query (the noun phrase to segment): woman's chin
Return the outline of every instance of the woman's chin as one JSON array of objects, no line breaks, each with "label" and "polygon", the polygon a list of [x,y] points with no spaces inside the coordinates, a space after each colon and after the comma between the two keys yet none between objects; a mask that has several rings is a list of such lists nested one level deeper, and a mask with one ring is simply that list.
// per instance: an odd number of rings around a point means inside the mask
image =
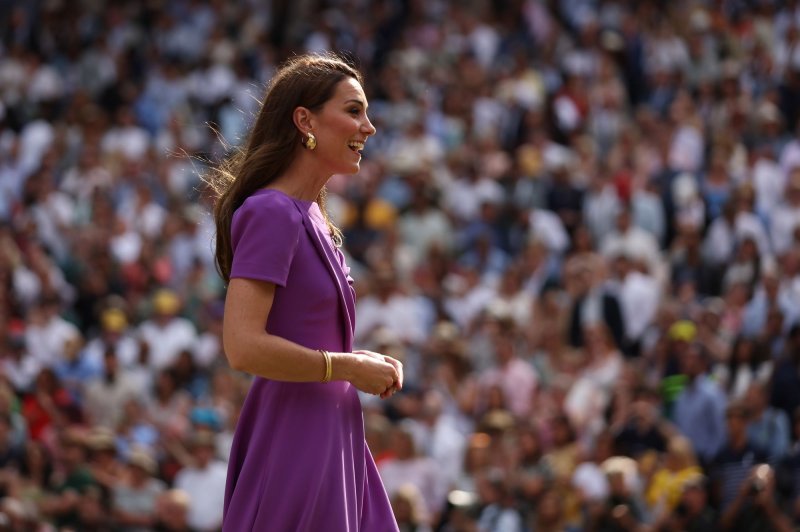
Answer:
[{"label": "woman's chin", "polygon": [[357,174],[360,170],[360,162],[356,162],[356,163],[345,166],[343,166],[340,172],[337,172],[342,174],[347,175]]}]

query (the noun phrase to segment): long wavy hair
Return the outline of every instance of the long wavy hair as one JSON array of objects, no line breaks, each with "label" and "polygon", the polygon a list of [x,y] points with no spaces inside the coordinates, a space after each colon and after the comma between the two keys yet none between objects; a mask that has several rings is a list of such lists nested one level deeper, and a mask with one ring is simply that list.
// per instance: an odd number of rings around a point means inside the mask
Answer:
[{"label": "long wavy hair", "polygon": [[[258,115],[245,144],[212,170],[205,180],[216,196],[213,211],[216,227],[216,242],[215,259],[218,272],[225,282],[229,282],[233,255],[230,232],[233,214],[251,194],[267,186],[287,170],[301,147],[302,136],[294,124],[292,116],[295,109],[301,106],[316,112],[332,97],[339,82],[349,77],[355,79],[363,85],[361,73],[334,54],[314,54],[294,57],[282,65],[269,83]],[[316,200],[325,218],[334,241],[341,241],[341,232],[330,219],[325,208],[325,189],[323,188]]]}]

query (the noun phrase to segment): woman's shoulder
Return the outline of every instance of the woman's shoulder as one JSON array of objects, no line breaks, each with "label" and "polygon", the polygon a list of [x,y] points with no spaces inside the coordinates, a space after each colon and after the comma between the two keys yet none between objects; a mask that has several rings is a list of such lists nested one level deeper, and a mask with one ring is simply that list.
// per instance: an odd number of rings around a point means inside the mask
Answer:
[{"label": "woman's shoulder", "polygon": [[256,207],[260,209],[264,208],[275,209],[285,209],[291,211],[299,211],[296,202],[300,201],[278,190],[265,188],[258,190],[245,199],[241,207],[247,206],[251,208]]},{"label": "woman's shoulder", "polygon": [[272,189],[262,189],[249,196],[237,210],[234,216],[234,218],[253,217],[264,219],[273,223],[281,221],[296,224],[301,222],[302,218],[301,210],[295,199],[279,191]]}]

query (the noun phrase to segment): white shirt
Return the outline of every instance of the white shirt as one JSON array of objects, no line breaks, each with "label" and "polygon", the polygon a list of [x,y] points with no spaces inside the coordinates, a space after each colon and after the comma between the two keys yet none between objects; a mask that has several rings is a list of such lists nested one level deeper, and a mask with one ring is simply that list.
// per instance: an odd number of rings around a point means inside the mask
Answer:
[{"label": "white shirt", "polygon": [[375,329],[382,326],[393,332],[403,341],[414,343],[423,341],[425,337],[425,332],[421,309],[415,303],[414,299],[400,294],[393,294],[384,302],[373,296],[368,296],[359,301],[356,307],[356,323],[355,338],[360,342],[365,341]]},{"label": "white shirt", "polygon": [[769,360],[760,364],[755,371],[748,365],[741,365],[734,374],[731,374],[727,364],[717,364],[714,369],[713,375],[717,381],[721,386],[729,390],[729,397],[732,399],[740,399],[744,398],[747,391],[755,381],[765,385],[772,375],[773,363]]},{"label": "white shirt", "polygon": [[218,529],[222,522],[224,497],[227,469],[226,463],[214,460],[203,470],[191,467],[182,469],[175,477],[175,487],[186,492],[190,497],[190,501],[187,521],[189,526],[199,531],[209,531]]},{"label": "white shirt", "polygon": [[423,261],[432,245],[437,245],[444,250],[450,250],[452,242],[452,228],[449,221],[442,211],[431,207],[420,213],[414,211],[402,216],[399,222],[400,235],[404,243],[408,245],[413,251],[414,259],[416,263]]},{"label": "white shirt", "polygon": [[438,165],[442,161],[444,154],[444,149],[439,139],[431,135],[425,134],[417,136],[408,135],[399,137],[392,142],[389,151],[393,155],[387,161],[391,170],[400,173],[416,171]]},{"label": "white shirt", "polygon": [[772,209],[780,203],[785,189],[785,176],[777,163],[769,159],[761,158],[755,164],[752,170],[752,179],[756,194],[756,207],[759,212],[764,213],[770,213]]},{"label": "white shirt", "polygon": [[620,285],[619,297],[627,336],[633,340],[638,340],[655,317],[660,301],[660,291],[659,286],[655,279],[634,270],[627,275]]},{"label": "white shirt", "polygon": [[794,232],[797,228],[800,228],[800,206],[794,206],[785,202],[773,209],[771,216],[771,235],[773,248],[776,254],[780,255],[788,251],[792,247]]},{"label": "white shirt", "polygon": [[617,253],[622,252],[642,260],[648,265],[650,272],[659,272],[662,268],[662,255],[655,237],[647,231],[638,227],[631,225],[625,233],[621,233],[617,230],[607,236],[601,243],[600,249],[602,254],[606,257],[612,256]]},{"label": "white shirt", "polygon": [[101,166],[96,166],[88,169],[83,169],[74,167],[67,171],[64,178],[60,184],[59,190],[69,195],[73,198],[85,201],[89,201],[94,190],[99,188],[104,189],[110,188],[113,184],[114,178],[110,171]]},{"label": "white shirt", "polygon": [[204,368],[209,368],[218,358],[223,357],[221,339],[216,334],[207,331],[201,334],[198,338],[194,346],[193,352],[193,356],[195,363]]},{"label": "white shirt", "polygon": [[726,263],[732,256],[734,244],[734,234],[731,226],[725,218],[720,216],[712,222],[709,228],[705,239],[703,243],[703,255],[704,259],[716,265],[720,265]]},{"label": "white shirt", "polygon": [[45,120],[41,119],[37,119],[27,124],[23,129],[19,137],[20,145],[20,153],[19,160],[23,168],[31,171],[39,166],[43,155],[54,141],[55,137],[55,129],[52,124]]},{"label": "white shirt", "polygon": [[792,168],[800,166],[800,139],[796,139],[786,144],[783,149],[780,156],[780,165],[785,175],[788,175]]},{"label": "white shirt", "polygon": [[666,219],[661,198],[657,195],[648,191],[636,191],[633,195],[632,207],[633,211],[632,216],[634,224],[651,233],[660,241],[664,236],[666,228]]},{"label": "white shirt", "polygon": [[688,125],[681,125],[672,140],[668,158],[670,163],[670,167],[676,170],[682,171],[696,172],[700,168],[703,158],[704,141],[701,132],[695,127]]},{"label": "white shirt", "polygon": [[[138,365],[139,359],[140,349],[138,341],[128,333],[123,333],[123,336],[118,340],[114,346],[117,361],[121,367],[133,367]],[[108,347],[108,343],[101,338],[95,338],[88,343],[84,351],[86,359],[96,366],[102,366],[105,352]]]},{"label": "white shirt", "polygon": [[457,178],[444,191],[443,205],[460,220],[469,220],[477,218],[481,201],[501,202],[504,196],[504,192],[501,186],[495,181],[484,177],[474,182],[465,178]]},{"label": "white shirt", "polygon": [[118,127],[110,129],[104,136],[101,141],[101,147],[105,153],[119,153],[129,160],[141,160],[146,154],[150,145],[150,138],[147,132],[143,129],[137,126],[129,126],[125,127]]},{"label": "white shirt", "polygon": [[125,412],[124,406],[129,400],[146,395],[147,390],[140,379],[124,370],[118,370],[115,382],[107,382],[103,375],[86,384],[84,391],[84,408],[92,424],[99,425],[112,428],[118,426]]},{"label": "white shirt", "polygon": [[192,351],[197,339],[197,333],[194,326],[189,320],[179,317],[175,317],[162,327],[152,320],[147,320],[140,325],[139,332],[140,336],[149,346],[149,366],[157,371],[166,368],[174,363],[181,351],[186,350]]},{"label": "white shirt", "polygon": [[771,254],[770,243],[766,229],[761,219],[755,214],[751,212],[742,212],[737,215],[735,223],[735,234],[738,242],[747,237],[752,238],[755,242],[762,257]]},{"label": "white shirt", "polygon": [[30,355],[36,358],[42,366],[52,367],[63,358],[64,346],[66,341],[80,336],[80,332],[75,325],[58,316],[55,316],[42,326],[34,325],[29,325],[25,332],[25,343]]},{"label": "white shirt", "polygon": [[449,414],[441,413],[432,427],[415,420],[408,420],[409,429],[414,437],[416,448],[421,450],[438,464],[443,479],[450,488],[455,485],[463,467],[463,461],[466,448],[466,441],[465,434],[458,429],[458,422]]},{"label": "white shirt", "polygon": [[584,462],[577,466],[571,480],[571,485],[581,491],[583,496],[592,501],[603,501],[609,495],[609,487],[607,477],[604,471],[596,464],[592,462]]},{"label": "white shirt", "polygon": [[[496,297],[496,291],[485,283],[479,283],[474,287],[445,298],[444,306],[448,313],[452,318],[462,329],[468,327],[471,323],[487,306]],[[455,275],[451,275],[445,279],[445,283],[450,283],[456,285],[464,280]]]},{"label": "white shirt", "polygon": [[154,239],[162,230],[167,217],[167,210],[154,202],[150,202],[143,206],[136,205],[137,198],[132,197],[130,202],[121,209],[123,218],[126,220],[128,227],[134,228],[146,237]]},{"label": "white shirt", "polygon": [[29,80],[27,95],[30,100],[37,101],[44,101],[57,99],[63,94],[65,85],[64,80],[55,67],[49,64],[45,63],[38,67]]},{"label": "white shirt", "polygon": [[140,234],[131,230],[129,230],[121,234],[112,237],[110,244],[111,254],[117,261],[123,264],[134,262],[139,258],[143,245],[143,241]]},{"label": "white shirt", "polygon": [[25,353],[19,360],[14,360],[8,356],[0,361],[0,372],[11,384],[14,390],[23,392],[30,391],[37,375],[41,370],[41,364],[37,359]]},{"label": "white shirt", "polygon": [[438,464],[433,459],[426,457],[418,457],[407,460],[394,459],[383,462],[379,467],[379,472],[384,484],[387,493],[390,498],[404,485],[410,484],[416,487],[421,494],[425,505],[425,519],[441,509],[445,500],[447,487],[445,483]]},{"label": "white shirt", "polygon": [[560,218],[554,212],[542,209],[536,209],[530,212],[529,221],[531,232],[531,241],[541,241],[549,250],[559,254],[563,253],[569,247],[569,237]]}]

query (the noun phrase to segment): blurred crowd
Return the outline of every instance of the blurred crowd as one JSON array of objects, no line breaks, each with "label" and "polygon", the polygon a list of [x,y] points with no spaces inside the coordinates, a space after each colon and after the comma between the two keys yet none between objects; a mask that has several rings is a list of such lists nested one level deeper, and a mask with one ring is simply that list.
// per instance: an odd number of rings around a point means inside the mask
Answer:
[{"label": "blurred crowd", "polygon": [[224,290],[213,264],[212,198],[203,185],[204,171],[242,142],[275,66],[294,53],[338,50],[364,71],[371,118],[379,133],[367,143],[360,174],[331,179],[327,206],[342,231],[358,294],[356,343],[403,359],[407,386],[389,401],[363,396],[368,439],[403,532],[475,532],[795,530],[800,524],[800,2],[794,0],[321,0],[3,1],[0,10],[0,530],[216,531],[220,525],[227,453],[250,377],[229,369],[220,345]]}]

